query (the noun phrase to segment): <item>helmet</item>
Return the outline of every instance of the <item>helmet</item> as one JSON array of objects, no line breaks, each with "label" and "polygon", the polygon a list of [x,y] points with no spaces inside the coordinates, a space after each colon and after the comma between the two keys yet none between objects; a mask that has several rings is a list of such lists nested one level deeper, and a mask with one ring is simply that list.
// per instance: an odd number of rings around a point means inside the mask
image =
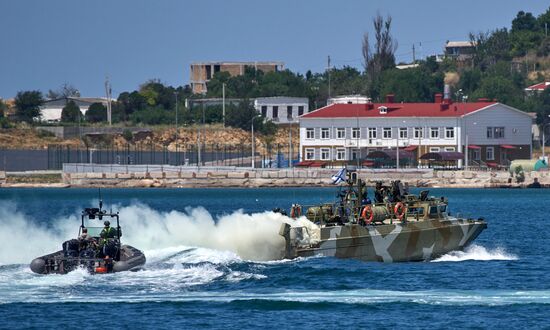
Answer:
[{"label": "helmet", "polygon": [[108,220],[104,222],[105,227],[106,226],[110,226],[110,222]]}]

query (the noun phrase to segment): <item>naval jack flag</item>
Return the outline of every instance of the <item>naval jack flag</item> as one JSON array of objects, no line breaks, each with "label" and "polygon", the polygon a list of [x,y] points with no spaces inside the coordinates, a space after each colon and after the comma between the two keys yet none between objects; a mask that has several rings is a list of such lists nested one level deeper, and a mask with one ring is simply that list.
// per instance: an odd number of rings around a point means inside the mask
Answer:
[{"label": "naval jack flag", "polygon": [[346,168],[342,168],[342,169],[332,176],[333,184],[338,184],[345,181],[346,172]]}]

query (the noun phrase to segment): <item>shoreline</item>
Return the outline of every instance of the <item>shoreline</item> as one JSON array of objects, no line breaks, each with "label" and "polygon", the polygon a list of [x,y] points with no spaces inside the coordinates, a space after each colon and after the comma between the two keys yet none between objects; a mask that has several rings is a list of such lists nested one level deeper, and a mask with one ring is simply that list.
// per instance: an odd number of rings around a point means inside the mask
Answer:
[{"label": "shoreline", "polygon": [[[155,172],[124,172],[120,173],[88,172],[70,173],[58,171],[21,173],[10,173],[0,172],[0,188],[289,188],[312,187],[334,187],[331,177],[334,173],[335,169],[245,169],[239,168],[227,169],[181,168],[176,172],[167,170]],[[404,171],[386,170],[361,170],[357,171],[358,175],[370,186],[379,181],[387,182],[397,180],[407,183],[410,187],[423,188],[465,188],[488,189],[513,189],[526,188],[536,178],[540,183],[542,188],[550,188],[550,172],[525,172],[525,181],[519,184],[507,172],[500,171],[490,172],[462,171],[436,171],[429,169],[412,169]]]}]

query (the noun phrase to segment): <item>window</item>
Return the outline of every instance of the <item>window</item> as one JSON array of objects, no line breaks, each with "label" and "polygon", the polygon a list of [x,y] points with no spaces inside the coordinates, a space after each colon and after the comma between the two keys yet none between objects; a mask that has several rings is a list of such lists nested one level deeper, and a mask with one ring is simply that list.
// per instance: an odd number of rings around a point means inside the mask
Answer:
[{"label": "window", "polygon": [[343,148],[337,148],[336,151],[336,160],[345,160],[345,149]]},{"label": "window", "polygon": [[293,117],[293,112],[292,114],[293,107],[291,106],[287,106],[287,118],[289,118],[289,119]]},{"label": "window", "polygon": [[315,135],[314,137],[314,128],[306,128],[306,139],[314,139]]},{"label": "window", "polygon": [[439,138],[439,128],[437,127],[431,127],[430,130],[430,138],[435,139]]},{"label": "window", "polygon": [[330,137],[330,132],[329,128],[321,128],[321,139],[329,139]]},{"label": "window", "polygon": [[414,138],[418,139],[423,138],[423,128],[421,127],[415,127],[414,130]]},{"label": "window", "polygon": [[321,160],[330,160],[330,149],[328,148],[321,148]]},{"label": "window", "polygon": [[272,111],[272,117],[274,118],[278,118],[278,106],[273,106]]},{"label": "window", "polygon": [[356,160],[358,159],[360,154],[360,150],[358,149],[352,149],[352,160]]},{"label": "window", "polygon": [[345,128],[336,128],[336,133],[337,139],[344,139],[345,137]]},{"label": "window", "polygon": [[304,111],[304,106],[299,106],[298,109],[298,114],[299,116],[303,115]]},{"label": "window", "polygon": [[408,130],[405,126],[405,128],[401,127],[403,128],[399,128],[399,138],[402,139],[407,139],[408,137]]},{"label": "window", "polygon": [[380,114],[387,114],[387,109],[388,111],[387,107],[383,106],[381,106],[377,109],[379,109]]},{"label": "window", "polygon": [[494,147],[487,147],[486,150],[486,160],[494,160]]},{"label": "window", "polygon": [[368,128],[368,137],[371,139],[376,139],[377,137],[377,129],[372,127]]},{"label": "window", "polygon": [[314,148],[306,148],[305,151],[305,160],[313,160],[315,159],[314,150],[315,152]]},{"label": "window", "polygon": [[494,138],[497,139],[504,138],[504,127],[495,127],[494,130]]},{"label": "window", "polygon": [[352,139],[359,139],[360,137],[360,129],[358,128],[352,128]]},{"label": "window", "polygon": [[267,106],[261,106],[261,113],[263,117],[266,117],[267,115]]},{"label": "window", "polygon": [[448,139],[453,139],[454,137],[454,128],[452,127],[446,127],[445,130],[445,138]]},{"label": "window", "polygon": [[481,156],[480,158],[481,154],[480,149],[472,149],[472,159],[475,160],[480,160]]},{"label": "window", "polygon": [[490,139],[500,139],[505,137],[504,130],[505,132],[505,128],[503,127],[487,127],[487,138]]},{"label": "window", "polygon": [[444,151],[449,152],[454,152],[456,150],[455,147],[446,147],[445,146]]},{"label": "window", "polygon": [[430,147],[429,150],[429,152],[440,152],[440,147]]},{"label": "window", "polygon": [[387,128],[383,128],[383,138],[386,139],[391,139],[392,137],[392,130],[393,129],[385,127]]}]

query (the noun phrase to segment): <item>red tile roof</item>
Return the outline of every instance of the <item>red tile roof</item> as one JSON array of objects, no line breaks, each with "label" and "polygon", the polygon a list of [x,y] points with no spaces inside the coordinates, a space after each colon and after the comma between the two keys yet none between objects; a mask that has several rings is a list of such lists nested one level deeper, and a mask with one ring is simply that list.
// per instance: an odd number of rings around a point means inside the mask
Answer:
[{"label": "red tile roof", "polygon": [[525,90],[536,90],[540,91],[544,90],[550,86],[550,82],[542,82],[537,84],[529,86],[530,87],[525,88]]},{"label": "red tile roof", "polygon": [[[319,109],[301,116],[300,118],[344,118],[367,117],[458,117],[481,109],[496,104],[496,102],[474,102],[470,103],[455,103],[449,104],[446,108],[443,104],[437,103],[382,103],[360,104],[333,104]],[[387,114],[381,114],[378,107],[387,107]]]}]

